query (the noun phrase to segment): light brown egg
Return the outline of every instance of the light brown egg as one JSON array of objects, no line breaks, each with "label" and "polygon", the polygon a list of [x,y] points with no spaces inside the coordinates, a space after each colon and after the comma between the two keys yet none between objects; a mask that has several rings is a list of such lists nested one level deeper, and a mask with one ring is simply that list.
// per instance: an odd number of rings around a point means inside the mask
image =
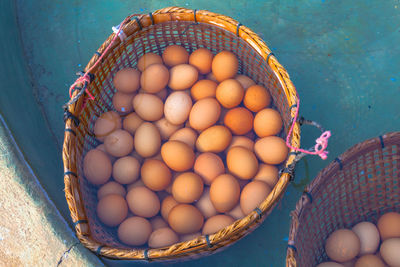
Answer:
[{"label": "light brown egg", "polygon": [[254,178],[258,170],[258,161],[256,157],[252,151],[247,149],[243,147],[238,146],[230,149],[227,153],[226,161],[228,170],[233,174],[239,178],[246,180]]},{"label": "light brown egg", "polygon": [[215,124],[218,120],[221,112],[221,108],[217,100],[213,98],[205,98],[196,102],[193,106],[190,112],[189,117],[189,121],[190,125],[193,129],[202,131],[211,126]]},{"label": "light brown egg", "polygon": [[242,86],[244,90],[247,90],[250,86],[255,85],[255,83],[252,79],[245,75],[239,74],[235,76],[235,78]]},{"label": "light brown egg", "polygon": [[135,158],[130,156],[120,157],[113,165],[113,170],[112,174],[114,179],[121,184],[130,184],[136,181],[139,177],[140,169],[140,165],[139,161]]},{"label": "light brown egg", "polygon": [[227,79],[233,78],[236,74],[238,70],[239,63],[237,58],[236,55],[231,52],[227,51],[222,51],[217,54],[213,59],[212,64],[212,71],[217,81],[221,82]]},{"label": "light brown egg", "polygon": [[334,262],[323,262],[325,263],[321,263],[316,266],[317,267],[344,267],[344,265]]},{"label": "light brown egg", "polygon": [[238,182],[236,178],[229,174],[223,174],[215,178],[210,187],[210,198],[216,210],[222,213],[227,212],[233,209],[237,204],[239,200],[240,194],[240,187]]},{"label": "light brown egg", "polygon": [[144,183],[147,187],[154,191],[159,191],[163,190],[168,187],[171,182],[172,175],[171,172],[165,163],[159,160],[153,159],[147,159],[142,166],[141,171],[141,176]]},{"label": "light brown egg", "polygon": [[134,135],[137,129],[143,122],[143,120],[134,112],[132,112],[125,117],[123,121],[123,129],[127,131],[131,134]]},{"label": "light brown egg", "polygon": [[170,70],[170,77],[168,85],[170,89],[177,90],[185,90],[191,87],[198,79],[198,72],[196,68],[188,64],[182,64],[174,66]]},{"label": "light brown egg", "polygon": [[169,141],[163,144],[161,148],[161,154],[164,161],[168,167],[175,171],[179,172],[186,171],[192,168],[194,164],[195,156],[194,152],[187,144],[180,141],[174,141]]},{"label": "light brown egg", "polygon": [[380,249],[380,253],[384,261],[390,266],[396,267],[400,266],[400,238],[389,238],[384,241],[381,245]]},{"label": "light brown egg", "polygon": [[180,203],[191,203],[199,199],[202,195],[204,186],[201,177],[195,173],[191,172],[186,172],[177,176],[172,185],[172,194],[175,200]]},{"label": "light brown egg", "polygon": [[210,72],[212,63],[213,55],[211,51],[205,48],[200,48],[194,51],[193,51],[189,57],[189,64],[190,64],[196,67],[200,74],[206,74]]},{"label": "light brown egg", "polygon": [[225,127],[221,125],[217,125],[208,128],[201,133],[198,138],[196,142],[196,147],[198,151],[203,152],[211,152],[218,153],[224,151],[229,145],[232,139],[232,135],[230,131]]},{"label": "light brown egg", "polygon": [[360,257],[356,262],[354,266],[355,267],[385,267],[385,265],[383,261],[378,257],[374,255],[368,254],[370,255],[365,255]]},{"label": "light brown egg", "polygon": [[166,48],[162,54],[162,58],[164,62],[164,64],[168,66],[168,67],[172,67],[181,64],[187,64],[189,60],[189,54],[185,48],[181,46],[177,45],[171,45],[167,47]]},{"label": "light brown egg", "polygon": [[157,216],[153,217],[150,221],[150,222],[152,226],[153,231],[161,228],[168,227],[168,225],[164,219],[160,216]]},{"label": "light brown egg", "polygon": [[281,163],[286,160],[289,150],[285,142],[282,138],[275,136],[265,137],[260,139],[256,141],[254,148],[256,154],[260,160],[267,164],[276,165]]},{"label": "light brown egg", "polygon": [[105,148],[105,145],[103,144],[101,144],[97,146],[96,149],[103,151],[107,155],[110,160],[110,161],[112,164],[116,161],[116,157],[114,157],[108,154]]},{"label": "light brown egg", "polygon": [[193,129],[189,128],[183,128],[178,130],[171,135],[169,139],[170,141],[177,140],[175,141],[180,141],[186,144],[192,148],[193,150],[197,139],[197,134]]},{"label": "light brown egg", "polygon": [[325,246],[325,250],[330,259],[339,262],[345,262],[350,260],[354,258],[359,254],[360,248],[360,241],[356,234],[352,231],[347,229],[339,229],[334,232],[330,234],[330,235],[326,241]]},{"label": "light brown egg", "polygon": [[142,72],[149,66],[155,64],[163,64],[162,57],[154,53],[148,52],[140,57],[137,64],[137,68]]},{"label": "light brown egg", "polygon": [[199,231],[202,227],[204,222],[204,218],[200,211],[195,207],[189,204],[178,204],[171,210],[168,217],[168,221],[171,228],[176,232],[180,234],[188,234],[193,233]]},{"label": "light brown egg", "polygon": [[125,114],[129,113],[133,111],[132,101],[135,95],[136,94],[126,94],[121,92],[117,92],[113,95],[112,100],[112,102],[115,109],[121,114]]},{"label": "light brown egg", "polygon": [[157,128],[160,134],[162,140],[168,140],[170,136],[174,133],[179,129],[183,127],[183,124],[181,124],[177,125],[173,124],[164,117],[163,118],[155,122],[154,124]]},{"label": "light brown egg", "polygon": [[194,171],[202,177],[204,183],[208,185],[212,184],[211,183],[216,177],[225,172],[225,169],[224,164],[222,160],[219,156],[215,154],[210,152],[206,152],[199,155],[196,159],[194,165]]},{"label": "light brown egg", "polygon": [[135,187],[131,188],[126,196],[126,198],[130,211],[134,214],[138,216],[149,218],[155,216],[159,212],[160,208],[160,202],[157,195],[152,191],[145,187]]},{"label": "light brown egg", "polygon": [[202,235],[201,234],[200,232],[196,232],[194,233],[183,235],[180,236],[180,242],[184,242],[192,240]]},{"label": "light brown egg", "polygon": [[163,90],[167,85],[169,81],[170,75],[169,71],[168,70],[164,65],[160,64],[153,64],[149,66],[142,72],[142,74],[140,80],[140,84],[142,89],[148,93],[157,93]]},{"label": "light brown egg", "polygon": [[224,117],[224,124],[236,135],[242,135],[246,134],[252,130],[253,126],[253,115],[250,111],[245,108],[241,107],[237,107],[237,108],[232,109],[227,112]]},{"label": "light brown egg", "polygon": [[134,97],[133,101],[133,105],[135,112],[139,115],[141,119],[149,121],[156,121],[162,118],[164,106],[162,100],[156,96],[151,94],[138,94]]},{"label": "light brown egg", "polygon": [[127,185],[127,192],[129,192],[132,188],[139,187],[144,187],[145,185],[141,179],[138,180],[131,184]]},{"label": "light brown egg", "polygon": [[275,110],[270,108],[266,108],[258,112],[254,118],[254,130],[258,136],[262,138],[263,137],[275,135],[279,133],[281,131],[283,123],[280,114]]},{"label": "light brown egg", "polygon": [[374,254],[377,250],[379,246],[380,240],[379,232],[377,228],[373,223],[369,222],[360,222],[353,227],[352,230],[358,237],[360,240],[360,250],[359,255],[372,254]]},{"label": "light brown egg", "polygon": [[93,150],[88,151],[84,158],[83,163],[83,168],[84,174],[87,180],[93,184],[98,185],[103,184],[107,182],[111,176],[112,168],[111,162],[106,153],[100,150],[96,149],[91,149]]},{"label": "light brown egg", "polygon": [[172,92],[167,98],[164,105],[164,114],[166,119],[171,123],[177,125],[182,124],[188,119],[192,106],[192,101],[190,95],[185,92]]},{"label": "light brown egg", "polygon": [[159,248],[169,246],[174,244],[178,242],[179,241],[179,237],[178,236],[172,229],[168,227],[163,227],[165,228],[156,229],[150,236],[148,243],[150,248]]},{"label": "light brown egg", "polygon": [[202,230],[202,234],[205,235],[209,235],[213,234],[226,227],[227,226],[231,225],[234,221],[235,220],[231,217],[227,215],[220,214],[209,218],[204,224],[204,226]]},{"label": "light brown egg", "polygon": [[259,163],[259,169],[256,175],[255,174],[254,180],[258,180],[267,183],[270,188],[274,188],[274,187],[278,181],[279,177],[279,171],[277,167],[275,166],[261,163],[260,165]]},{"label": "light brown egg", "polygon": [[379,229],[380,236],[383,241],[389,238],[400,237],[400,214],[396,212],[388,212],[380,217],[377,223],[378,231]]},{"label": "light brown egg", "polygon": [[235,206],[232,210],[226,213],[227,214],[233,218],[237,220],[242,218],[246,216],[245,215],[242,210],[240,206],[240,202],[239,204]]},{"label": "light brown egg", "polygon": [[250,110],[254,112],[257,112],[261,110],[270,105],[271,101],[271,97],[267,89],[259,85],[254,85],[249,87],[246,91],[243,101],[244,105]]},{"label": "light brown egg", "polygon": [[131,68],[126,68],[119,70],[115,75],[113,79],[113,83],[117,91],[124,93],[128,93],[126,94],[132,93],[138,90],[140,86],[140,82],[141,74],[138,70]]},{"label": "light brown egg", "polygon": [[108,226],[113,227],[118,225],[126,218],[128,211],[128,207],[124,197],[116,194],[112,194],[106,196],[99,200],[96,211],[99,218],[101,222]]},{"label": "light brown egg", "polygon": [[206,219],[215,215],[218,213],[214,206],[213,205],[210,198],[210,189],[208,188],[204,188],[203,194],[195,204],[195,205],[201,212]]},{"label": "light brown egg", "polygon": [[135,136],[134,142],[136,151],[140,156],[145,157],[150,157],[156,155],[160,148],[161,144],[161,137],[157,128],[154,124],[147,122],[143,122],[136,131]]},{"label": "light brown egg", "polygon": [[238,106],[241,102],[243,98],[244,94],[244,90],[240,83],[237,80],[233,79],[227,79],[222,82],[217,86],[216,91],[216,98],[220,104],[224,107],[229,109]]},{"label": "light brown egg", "polygon": [[163,218],[167,221],[168,221],[168,217],[169,213],[172,209],[174,207],[179,204],[173,197],[172,195],[165,197],[163,201],[162,200],[161,209],[161,214]]},{"label": "light brown egg", "polygon": [[227,149],[228,152],[229,150],[229,149],[233,147],[240,146],[248,149],[252,151],[254,150],[254,141],[247,137],[243,136],[233,136],[232,139],[231,143]]},{"label": "light brown egg", "polygon": [[206,79],[202,80],[200,80],[193,85],[190,92],[192,97],[195,101],[197,101],[201,99],[208,98],[208,97],[215,98],[216,94],[216,89],[218,85],[216,82]]},{"label": "light brown egg", "polygon": [[94,133],[97,139],[101,140],[99,141],[104,141],[105,137],[115,130],[122,128],[121,127],[121,119],[119,115],[119,114],[114,111],[110,111],[103,113],[96,121],[94,127]]},{"label": "light brown egg", "polygon": [[250,214],[253,210],[257,207],[267,198],[271,191],[271,190],[267,184],[261,181],[253,181],[249,183],[242,189],[242,192],[240,198],[240,205],[243,212],[246,215]]},{"label": "light brown egg", "polygon": [[126,193],[126,191],[124,187],[118,183],[113,181],[111,181],[105,184],[100,187],[97,193],[98,200],[99,200],[108,195],[114,194],[119,195],[123,197],[125,197]]},{"label": "light brown egg", "polygon": [[121,224],[118,228],[118,238],[124,243],[128,245],[135,246],[140,246],[145,244],[148,240],[152,232],[152,227],[150,223],[147,219],[138,216],[134,216],[127,219],[123,222]]},{"label": "light brown egg", "polygon": [[115,157],[122,157],[127,155],[132,152],[133,148],[133,139],[132,135],[128,132],[124,130],[120,129],[116,130],[111,133],[105,138],[104,143],[106,149],[109,154]]}]

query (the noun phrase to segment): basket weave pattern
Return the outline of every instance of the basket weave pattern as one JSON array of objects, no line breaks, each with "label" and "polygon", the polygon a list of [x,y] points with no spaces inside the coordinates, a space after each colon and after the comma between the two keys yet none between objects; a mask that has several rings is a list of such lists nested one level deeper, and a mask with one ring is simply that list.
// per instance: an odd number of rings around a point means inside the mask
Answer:
[{"label": "basket weave pattern", "polygon": [[[103,256],[119,259],[154,260],[176,259],[182,257],[197,257],[211,253],[219,248],[228,246],[247,234],[263,221],[283,194],[291,178],[287,173],[283,173],[273,191],[259,207],[263,214],[253,212],[244,218],[208,237],[201,236],[193,240],[176,244],[162,249],[128,248],[116,239],[115,229],[108,228],[101,224],[95,213],[97,188],[82,177],[82,156],[89,150],[99,144],[92,133],[94,122],[102,113],[113,109],[111,100],[115,90],[112,84],[112,78],[117,71],[125,67],[135,67],[139,57],[148,52],[160,54],[166,46],[173,44],[183,45],[189,52],[201,47],[209,48],[214,54],[223,50],[229,50],[236,54],[239,60],[239,71],[269,89],[275,106],[281,114],[284,122],[284,134],[288,131],[294,112],[290,107],[297,103],[297,93],[286,71],[279,63],[262,40],[254,33],[244,26],[238,27],[239,23],[231,18],[203,10],[195,11],[171,6],[146,15],[141,15],[127,23],[122,29],[128,37],[122,42],[118,39],[106,55],[103,62],[92,71],[95,76],[88,89],[96,99],[83,106],[83,97],[69,107],[69,111],[80,119],[79,127],[71,120],[67,120],[63,150],[65,193],[78,238],[86,247]],[[300,147],[300,127],[296,123],[291,141],[293,147]],[[113,33],[97,51],[101,54],[109,44],[114,36]],[[95,63],[99,56],[95,54],[84,70],[88,69]],[[287,166],[293,162],[294,155],[290,155],[283,166]]]}]

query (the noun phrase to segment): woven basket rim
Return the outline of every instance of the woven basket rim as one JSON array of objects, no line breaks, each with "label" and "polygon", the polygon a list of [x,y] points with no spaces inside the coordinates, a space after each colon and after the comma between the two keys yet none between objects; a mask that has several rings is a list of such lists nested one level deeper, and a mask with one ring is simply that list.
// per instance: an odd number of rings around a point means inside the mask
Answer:
[{"label": "woven basket rim", "polygon": [[[193,240],[178,243],[166,248],[156,249],[128,249],[108,247],[98,242],[91,237],[85,210],[82,202],[76,169],[76,164],[71,163],[71,145],[71,140],[77,137],[72,133],[77,127],[70,119],[65,122],[65,136],[63,146],[64,177],[66,198],[77,235],[82,244],[99,255],[115,259],[138,260],[159,260],[174,259],[198,252],[213,251],[219,248],[217,244],[240,232],[244,228],[249,228],[262,222],[262,218],[266,216],[283,195],[291,179],[290,174],[283,172],[280,176],[279,180],[269,195],[260,205],[261,215],[255,211],[216,233],[208,236],[200,236]],[[298,101],[297,92],[285,68],[281,65],[261,38],[252,31],[232,18],[205,10],[194,10],[178,7],[167,7],[148,14],[138,15],[128,23],[122,29],[128,36],[154,24],[162,23],[170,21],[194,21],[208,24],[215,27],[219,27],[237,35],[244,40],[260,55],[265,59],[278,80],[283,90],[289,106],[297,105]],[[101,46],[86,66],[85,71],[94,65],[99,56],[111,42],[115,35],[113,32]],[[300,128],[297,122],[293,130],[291,141],[291,145],[297,149],[300,145]],[[78,118],[84,101],[81,96],[77,102],[68,107],[69,112]],[[285,168],[294,163],[295,153],[290,153],[285,164]],[[118,37],[112,48],[120,44]],[[291,118],[295,116],[295,109],[291,109]],[[244,234],[235,240],[240,239]],[[74,92],[73,96],[78,93]]]}]

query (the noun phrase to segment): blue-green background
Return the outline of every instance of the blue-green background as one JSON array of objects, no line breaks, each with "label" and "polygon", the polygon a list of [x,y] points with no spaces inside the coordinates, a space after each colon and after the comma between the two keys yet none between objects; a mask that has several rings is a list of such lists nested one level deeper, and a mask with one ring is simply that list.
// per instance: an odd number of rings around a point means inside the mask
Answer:
[{"label": "blue-green background", "polygon": [[[260,35],[289,72],[302,100],[301,115],[319,122],[333,133],[329,146],[330,155],[326,162],[316,158],[308,158],[309,169],[306,170],[304,162],[299,163],[295,184],[290,185],[283,199],[261,227],[250,235],[224,251],[208,257],[178,264],[182,266],[284,266],[290,219],[289,213],[293,208],[306,182],[338,155],[354,144],[368,138],[400,129],[400,2],[395,0],[278,0],[180,1],[84,0],[0,0],[0,113],[5,119],[27,159],[38,176],[41,183],[64,217],[71,224],[69,213],[64,196],[61,154],[63,135],[62,104],[68,100],[68,88],[75,78],[75,72],[83,68],[96,50],[111,33],[111,26],[119,24],[127,15],[134,13],[146,13],[167,6],[181,6],[193,9],[205,9],[233,17]],[[313,143],[317,132],[310,129],[302,129],[302,143],[306,148]],[[105,260],[109,266],[126,266],[133,263]]]}]

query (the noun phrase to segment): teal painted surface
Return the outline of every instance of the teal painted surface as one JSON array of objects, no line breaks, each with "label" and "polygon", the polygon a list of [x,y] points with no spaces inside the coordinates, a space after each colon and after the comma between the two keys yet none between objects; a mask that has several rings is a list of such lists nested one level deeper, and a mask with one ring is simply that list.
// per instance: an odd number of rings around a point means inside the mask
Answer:
[{"label": "teal painted surface", "polygon": [[[16,0],[16,14],[12,13],[12,1],[1,1],[0,27],[8,36],[0,41],[1,51],[7,53],[0,54],[1,82],[2,93],[0,111],[5,117],[44,186],[64,216],[68,217],[62,192],[61,144],[63,139],[62,104],[67,101],[67,89],[75,78],[74,73],[83,68],[96,50],[111,32],[111,26],[119,24],[124,17],[132,13],[143,13],[167,6],[176,5],[189,8],[206,9],[233,17],[259,34],[274,52],[280,62],[287,68],[302,100],[301,115],[320,122],[334,133],[329,145],[330,157],[325,162],[315,158],[308,159],[309,176],[313,177],[328,163],[355,143],[400,128],[400,48],[400,4],[398,0],[358,0],[352,1],[328,0],[214,1],[128,1],[88,0],[84,1],[48,0],[37,1]],[[225,251],[212,256],[178,265],[183,266],[213,265],[218,266],[283,266],[286,252],[286,241],[290,220],[289,213],[293,208],[307,179],[304,164],[300,163],[297,170],[296,186],[290,186],[283,200],[260,228]],[[312,144],[317,132],[306,128],[302,134],[302,143],[306,148]],[[118,266],[129,265],[125,262],[107,260],[108,264]],[[15,29],[19,30],[20,40]],[[19,26],[14,27],[17,19]],[[21,113],[21,103],[24,109]]]}]

